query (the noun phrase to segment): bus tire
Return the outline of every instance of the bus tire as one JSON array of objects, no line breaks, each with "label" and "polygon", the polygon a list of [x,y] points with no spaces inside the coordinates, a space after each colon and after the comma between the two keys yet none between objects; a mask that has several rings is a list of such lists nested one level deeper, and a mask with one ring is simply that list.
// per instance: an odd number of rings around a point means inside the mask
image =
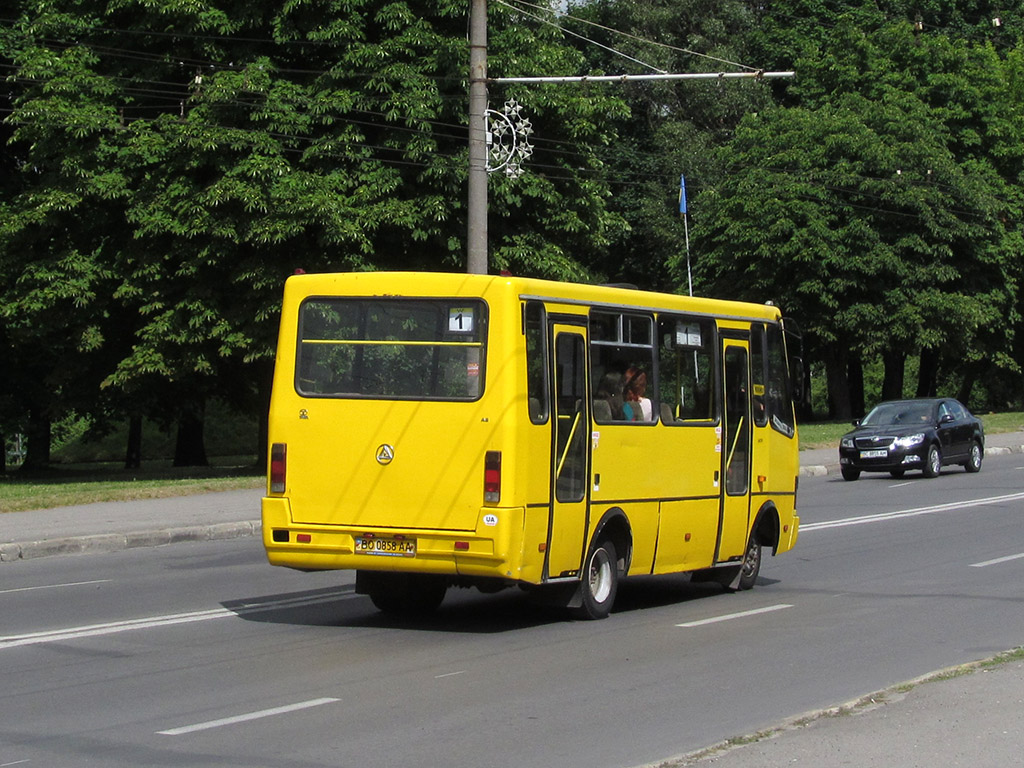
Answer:
[{"label": "bus tire", "polygon": [[617,559],[614,544],[606,539],[592,548],[586,560],[580,587],[580,606],[569,609],[574,619],[593,620],[606,618],[610,613],[616,597],[618,584],[618,572]]},{"label": "bus tire", "polygon": [[755,535],[751,536],[740,570],[737,586],[737,590],[750,590],[755,584],[758,576],[762,558],[762,546]]},{"label": "bus tire", "polygon": [[445,596],[447,589],[446,580],[435,576],[415,574],[375,572],[359,572],[359,591],[368,595],[376,608],[382,612],[393,616],[418,617],[430,615],[439,607]]}]

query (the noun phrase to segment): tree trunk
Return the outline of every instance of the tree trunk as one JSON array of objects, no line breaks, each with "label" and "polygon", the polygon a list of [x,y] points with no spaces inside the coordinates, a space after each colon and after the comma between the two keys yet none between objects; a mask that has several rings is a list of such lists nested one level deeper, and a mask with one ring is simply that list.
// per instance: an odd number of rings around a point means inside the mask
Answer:
[{"label": "tree trunk", "polygon": [[173,466],[177,467],[194,466],[208,466],[204,440],[204,425],[205,403],[200,397],[183,407],[178,419],[178,425]]},{"label": "tree trunk", "polygon": [[897,400],[903,398],[905,361],[905,354],[901,352],[887,351],[883,353],[884,375],[882,390],[882,400]]},{"label": "tree trunk", "polygon": [[937,349],[931,348],[925,348],[921,350],[916,397],[935,397],[937,393],[937,380],[939,364],[939,353]]},{"label": "tree trunk", "polygon": [[7,452],[6,437],[4,433],[0,431],[0,475],[6,474],[7,466]]},{"label": "tree trunk", "polygon": [[965,366],[963,378],[956,398],[969,409],[971,408],[970,399],[974,384],[978,375],[979,369],[978,365]]},{"label": "tree trunk", "polygon": [[258,424],[256,454],[256,466],[263,469],[268,466],[269,412],[272,391],[273,365],[271,364],[265,366],[261,364],[256,366],[257,378],[258,401],[260,405],[258,416]]},{"label": "tree trunk", "polygon": [[27,431],[27,449],[21,469],[30,471],[47,469],[50,465],[51,455],[51,421],[48,415],[44,414],[40,408],[32,407],[29,411],[29,421]]},{"label": "tree trunk", "polygon": [[848,364],[848,386],[849,390],[852,416],[857,417],[862,417],[865,413],[865,403],[863,373],[863,369],[862,362],[859,355],[851,355]]},{"label": "tree trunk", "polygon": [[127,441],[125,464],[125,469],[137,469],[141,467],[142,447],[142,426],[143,420],[141,414],[133,413],[130,417]]},{"label": "tree trunk", "polygon": [[848,353],[846,349],[840,349],[835,345],[830,345],[825,352],[824,359],[828,392],[829,413],[828,417],[833,420],[845,421],[852,419],[849,385],[847,377]]}]

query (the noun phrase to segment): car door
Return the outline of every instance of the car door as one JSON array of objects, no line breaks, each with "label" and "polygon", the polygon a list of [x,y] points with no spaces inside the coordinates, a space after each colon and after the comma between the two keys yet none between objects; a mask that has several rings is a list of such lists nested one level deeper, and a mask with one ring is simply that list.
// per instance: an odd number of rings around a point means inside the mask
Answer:
[{"label": "car door", "polygon": [[941,401],[937,410],[937,430],[942,451],[944,463],[954,461],[962,457],[966,452],[967,448],[959,428],[958,422],[955,414],[947,401]]}]

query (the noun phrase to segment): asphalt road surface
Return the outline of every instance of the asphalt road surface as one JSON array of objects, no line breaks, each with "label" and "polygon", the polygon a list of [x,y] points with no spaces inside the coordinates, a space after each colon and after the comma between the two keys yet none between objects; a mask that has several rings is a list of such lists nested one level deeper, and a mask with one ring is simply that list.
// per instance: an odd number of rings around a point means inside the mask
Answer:
[{"label": "asphalt road surface", "polygon": [[755,590],[734,594],[674,577],[626,581],[614,614],[603,622],[570,622],[530,603],[516,590],[493,595],[453,589],[434,620],[400,624],[380,616],[365,597],[353,595],[351,573],[302,574],[267,566],[257,538],[28,561],[0,569],[0,766],[265,766],[269,768],[423,766],[462,768],[636,766],[660,761],[939,669],[1019,646],[1024,638],[1024,455],[990,456],[977,476],[949,467],[935,480],[866,475],[853,484],[831,476],[800,479],[802,533],[795,551],[765,561]]}]

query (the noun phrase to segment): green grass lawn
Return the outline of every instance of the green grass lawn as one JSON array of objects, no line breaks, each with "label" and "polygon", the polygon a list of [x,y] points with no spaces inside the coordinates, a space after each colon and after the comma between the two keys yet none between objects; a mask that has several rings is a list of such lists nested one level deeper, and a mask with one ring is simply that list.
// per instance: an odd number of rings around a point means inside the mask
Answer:
[{"label": "green grass lawn", "polygon": [[23,475],[15,471],[0,476],[0,512],[11,512],[99,502],[183,496],[210,492],[264,487],[265,479],[262,472],[251,466],[213,466],[206,468],[183,468],[175,469],[157,464],[131,471],[104,464],[94,466],[80,465],[58,467],[43,473]]}]

